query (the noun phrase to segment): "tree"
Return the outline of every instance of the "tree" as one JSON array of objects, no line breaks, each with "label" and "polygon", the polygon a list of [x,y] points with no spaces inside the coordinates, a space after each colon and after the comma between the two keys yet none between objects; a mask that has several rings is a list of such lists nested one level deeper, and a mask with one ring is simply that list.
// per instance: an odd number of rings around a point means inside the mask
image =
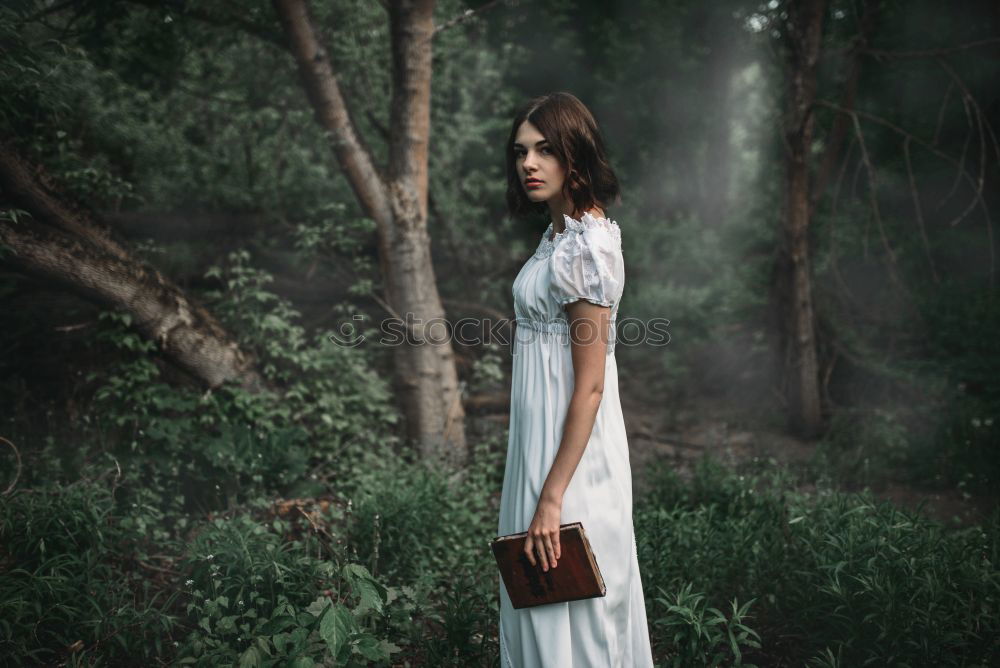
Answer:
[{"label": "tree", "polygon": [[304,0],[272,0],[318,123],[331,134],[331,146],[362,208],[376,222],[382,275],[386,285],[387,305],[394,316],[409,325],[405,344],[394,348],[397,379],[410,438],[417,442],[423,455],[441,454],[462,462],[466,455],[464,415],[454,353],[448,331],[433,326],[444,321],[444,310],[436,284],[427,225],[428,146],[429,142],[434,0],[393,0],[388,3],[392,56],[392,95],[390,115],[388,165],[381,170],[357,132],[338,83],[335,67],[328,56]]},{"label": "tree", "polygon": [[804,436],[816,436],[821,430],[821,407],[808,232],[810,220],[810,158],[815,126],[814,105],[817,87],[817,67],[819,60],[827,0],[804,0],[786,3],[787,17],[783,31],[787,71],[787,96],[782,129],[785,149],[785,188],[781,243],[774,274],[780,320],[781,346],[787,376],[786,393],[793,428]]},{"label": "tree", "polygon": [[81,205],[72,203],[54,187],[42,168],[25,160],[9,142],[0,142],[0,187],[5,205],[19,207],[30,214],[32,220],[0,217],[0,244],[10,251],[3,257],[7,263],[26,274],[51,283],[108,307],[122,309],[133,316],[135,325],[145,336],[157,342],[165,357],[190,373],[210,388],[228,381],[236,381],[246,389],[258,389],[261,383],[253,356],[243,351],[215,317],[154,268],[136,258],[125,246],[114,239],[108,226]]}]

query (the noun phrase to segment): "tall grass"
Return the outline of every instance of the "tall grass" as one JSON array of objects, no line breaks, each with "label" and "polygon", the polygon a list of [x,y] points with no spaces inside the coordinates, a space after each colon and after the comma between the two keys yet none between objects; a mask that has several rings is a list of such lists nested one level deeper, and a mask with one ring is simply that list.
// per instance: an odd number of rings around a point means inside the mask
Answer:
[{"label": "tall grass", "polygon": [[[474,446],[473,465],[461,474],[394,454],[391,447],[368,449],[352,464],[353,477],[321,497],[280,502],[262,491],[245,504],[203,515],[170,504],[126,469],[115,484],[86,467],[77,482],[37,485],[0,501],[0,653],[11,665],[153,665],[158,662],[198,665],[330,665],[497,666],[497,577],[487,543],[494,533],[503,439],[498,434]],[[860,666],[991,666],[1000,663],[1000,510],[983,526],[954,530],[861,493],[847,494],[828,489],[809,494],[796,491],[795,480],[776,468],[735,472],[707,458],[684,480],[664,465],[650,468],[650,493],[635,502],[635,525],[651,635],[659,665]]]},{"label": "tall grass", "polygon": [[[698,467],[693,480],[684,482],[666,468],[656,472],[655,494],[636,508],[636,528],[645,587],[672,593],[692,588],[720,608],[733,599],[755,601],[749,625],[762,636],[761,650],[748,653],[772,665],[799,665],[803,662],[840,666],[887,665],[984,666],[1000,662],[1000,508],[987,526],[950,530],[920,515],[875,500],[869,492],[846,494],[828,490],[813,495],[794,491],[788,478],[780,473],[736,474],[707,458]],[[663,613],[663,606],[654,604],[651,618]],[[662,648],[666,654],[677,651],[667,641]]]}]

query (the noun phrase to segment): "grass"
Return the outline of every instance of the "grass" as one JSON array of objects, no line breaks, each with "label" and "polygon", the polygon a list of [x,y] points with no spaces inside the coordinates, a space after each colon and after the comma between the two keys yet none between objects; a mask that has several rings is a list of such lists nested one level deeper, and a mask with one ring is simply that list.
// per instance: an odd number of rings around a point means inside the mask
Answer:
[{"label": "grass", "polygon": [[[495,529],[496,497],[502,471],[502,440],[497,436],[477,444],[472,467],[461,476],[378,449],[367,449],[354,465],[355,477],[323,497],[282,503],[265,490],[245,504],[203,515],[170,503],[127,469],[115,485],[85,466],[76,482],[39,483],[0,502],[0,653],[11,665],[64,664],[84,666],[171,663],[197,665],[311,666],[325,661],[336,665],[497,666],[497,578],[486,544]],[[990,666],[1000,661],[1000,511],[985,525],[953,530],[864,493],[798,492],[790,474],[775,468],[734,471],[706,457],[685,480],[665,466],[649,468],[650,494],[635,501],[635,526],[654,651],[659,665],[861,666],[866,665]]]}]

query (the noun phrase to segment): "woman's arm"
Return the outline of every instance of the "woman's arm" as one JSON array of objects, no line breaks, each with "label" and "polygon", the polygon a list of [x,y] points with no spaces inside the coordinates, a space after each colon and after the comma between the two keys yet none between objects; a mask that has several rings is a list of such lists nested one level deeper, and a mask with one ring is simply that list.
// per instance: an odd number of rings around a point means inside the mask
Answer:
[{"label": "woman's arm", "polygon": [[563,496],[582,457],[591,436],[603,393],[611,308],[581,300],[565,305],[570,326],[570,341],[574,372],[574,388],[567,412],[562,439],[558,451],[542,489],[534,520],[529,528],[525,551],[531,563],[535,565],[534,553],[537,549],[544,570],[548,569],[550,561],[553,568],[561,555],[559,532]]}]

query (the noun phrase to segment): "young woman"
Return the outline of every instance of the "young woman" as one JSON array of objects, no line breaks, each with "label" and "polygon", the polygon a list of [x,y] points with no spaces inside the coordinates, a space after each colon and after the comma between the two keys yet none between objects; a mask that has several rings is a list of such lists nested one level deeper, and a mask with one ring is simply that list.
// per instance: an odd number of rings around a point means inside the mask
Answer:
[{"label": "young woman", "polygon": [[632,488],[627,439],[619,397],[614,325],[625,280],[619,226],[605,215],[607,205],[620,199],[618,182],[607,160],[603,143],[593,115],[574,95],[558,92],[531,100],[515,117],[507,146],[508,207],[512,215],[547,214],[551,220],[536,249],[514,280],[515,326],[509,438],[498,525],[499,535],[528,531],[525,551],[530,562],[544,571],[557,567],[560,558],[559,527],[563,523],[582,522],[607,588],[606,596],[514,610],[499,575],[501,668],[652,668],[653,664],[632,521]]}]

